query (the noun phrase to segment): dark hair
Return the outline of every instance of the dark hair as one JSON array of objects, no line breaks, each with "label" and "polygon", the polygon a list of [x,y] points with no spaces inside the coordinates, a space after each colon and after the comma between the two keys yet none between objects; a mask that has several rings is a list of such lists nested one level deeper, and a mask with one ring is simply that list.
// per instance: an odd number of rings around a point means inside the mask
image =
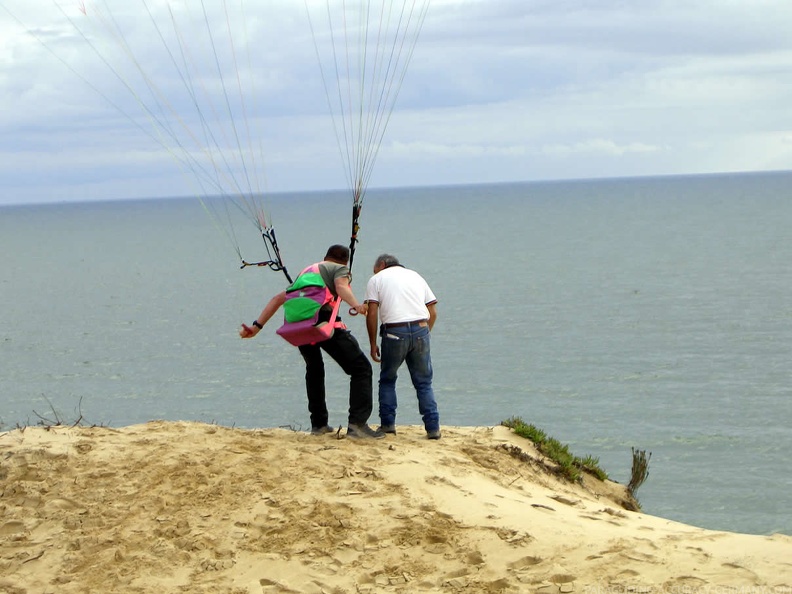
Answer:
[{"label": "dark hair", "polygon": [[400,262],[396,256],[389,254],[385,253],[378,256],[375,262],[375,267],[381,265],[385,268],[393,266],[399,266]]},{"label": "dark hair", "polygon": [[347,264],[349,260],[350,252],[349,248],[343,245],[336,244],[329,247],[325,256],[325,259],[342,264]]}]

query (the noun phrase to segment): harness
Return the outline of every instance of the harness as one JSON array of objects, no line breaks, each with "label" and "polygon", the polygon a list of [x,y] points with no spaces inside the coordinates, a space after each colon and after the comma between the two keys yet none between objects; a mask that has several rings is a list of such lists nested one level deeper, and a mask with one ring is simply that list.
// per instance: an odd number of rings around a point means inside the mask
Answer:
[{"label": "harness", "polygon": [[[318,343],[331,338],[336,328],[343,329],[347,327],[337,318],[341,301],[341,297],[335,297],[324,281],[317,262],[305,268],[290,287],[286,291],[286,300],[284,304],[284,324],[275,332],[295,346],[299,346]],[[333,306],[329,318],[325,319],[327,311],[326,306]]]}]

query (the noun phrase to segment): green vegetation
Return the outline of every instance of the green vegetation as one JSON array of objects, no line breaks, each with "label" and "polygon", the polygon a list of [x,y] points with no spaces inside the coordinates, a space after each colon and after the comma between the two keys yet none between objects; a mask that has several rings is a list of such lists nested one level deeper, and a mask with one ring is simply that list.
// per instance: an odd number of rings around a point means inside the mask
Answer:
[{"label": "green vegetation", "polygon": [[632,447],[632,452],[633,460],[631,472],[631,478],[628,486],[628,490],[633,497],[636,497],[635,493],[648,477],[649,473],[648,469],[649,461],[651,457],[651,452],[647,455],[646,450],[637,450]]},{"label": "green vegetation", "polygon": [[532,441],[537,449],[544,455],[557,464],[561,475],[572,481],[579,482],[582,478],[582,472],[586,472],[603,481],[608,479],[608,475],[599,465],[599,459],[591,456],[580,458],[573,455],[569,450],[567,445],[561,443],[554,438],[548,437],[544,431],[531,424],[526,424],[520,417],[512,417],[500,423],[511,429],[518,435]]}]

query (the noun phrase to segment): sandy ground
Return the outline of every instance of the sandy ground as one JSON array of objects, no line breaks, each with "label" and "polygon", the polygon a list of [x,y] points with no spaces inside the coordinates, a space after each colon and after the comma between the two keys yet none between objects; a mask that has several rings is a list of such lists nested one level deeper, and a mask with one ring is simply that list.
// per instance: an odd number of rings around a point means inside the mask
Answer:
[{"label": "sandy ground", "polygon": [[792,594],[792,537],[744,535],[706,530],[624,509],[625,488],[588,477],[582,485],[559,480],[531,444],[503,427],[445,427],[442,440],[428,441],[421,427],[399,427],[399,434],[382,440],[354,441],[332,434],[320,437],[285,429],[243,430],[198,423],[153,422],[119,429],[96,427],[29,427],[0,434],[0,593],[222,593],[226,594],[396,592],[583,592]]}]

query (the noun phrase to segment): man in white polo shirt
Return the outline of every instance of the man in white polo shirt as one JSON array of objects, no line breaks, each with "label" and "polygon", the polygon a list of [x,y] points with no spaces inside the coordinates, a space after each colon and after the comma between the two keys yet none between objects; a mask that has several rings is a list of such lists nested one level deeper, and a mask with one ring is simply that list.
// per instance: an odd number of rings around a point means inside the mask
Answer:
[{"label": "man in white polo shirt", "polygon": [[[439,415],[432,385],[433,374],[430,351],[430,332],[436,320],[436,298],[425,280],[416,272],[402,266],[396,257],[389,254],[382,254],[376,259],[373,270],[374,274],[367,284],[365,300],[368,305],[367,324],[372,360],[381,363],[379,386],[379,411],[381,422],[380,431],[395,434],[397,401],[395,386],[399,367],[406,362],[418,400],[419,409],[429,439],[439,439],[441,435],[439,423]],[[377,345],[378,319],[381,342],[381,347]]]}]

